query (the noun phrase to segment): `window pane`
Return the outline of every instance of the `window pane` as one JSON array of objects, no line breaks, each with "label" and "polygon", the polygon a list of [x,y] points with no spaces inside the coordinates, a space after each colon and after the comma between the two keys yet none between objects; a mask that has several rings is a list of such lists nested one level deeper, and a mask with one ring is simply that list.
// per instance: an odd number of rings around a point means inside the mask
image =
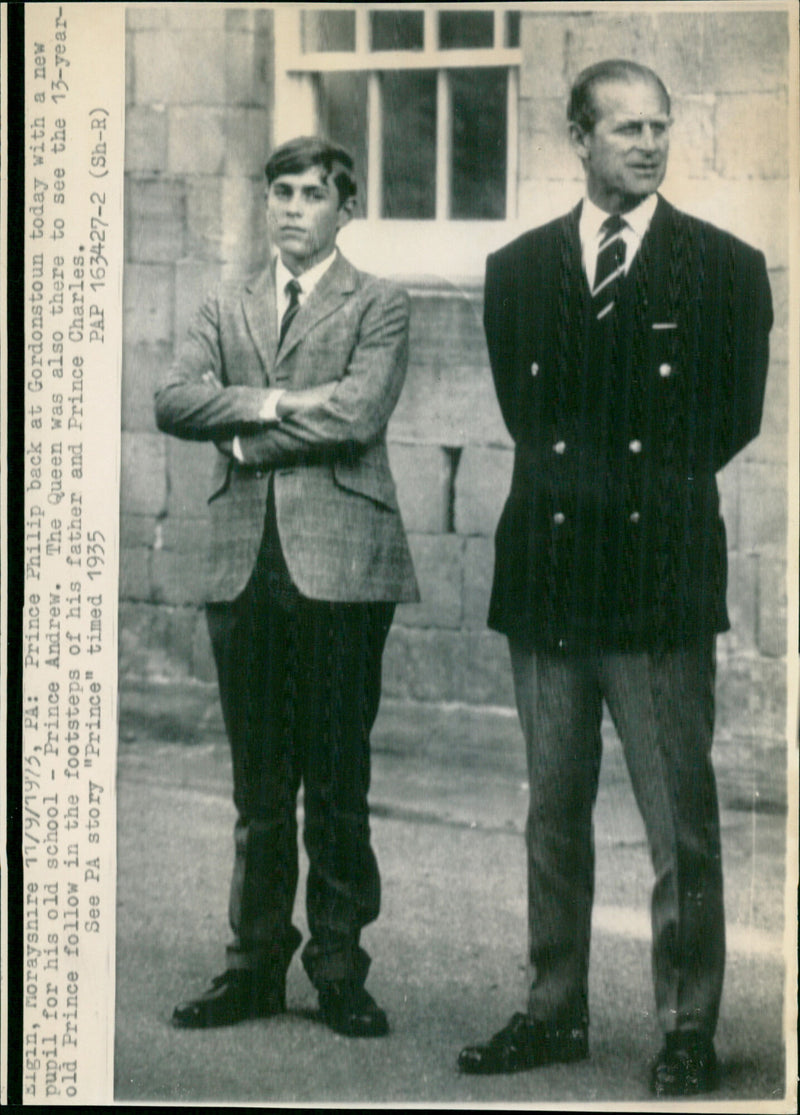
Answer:
[{"label": "window pane", "polygon": [[421,50],[423,46],[423,12],[417,12],[389,11],[374,11],[370,14],[371,36],[371,47],[372,51],[395,50]]},{"label": "window pane", "polygon": [[355,11],[320,10],[302,12],[302,49],[304,53],[322,51],[355,51]]},{"label": "window pane", "polygon": [[357,213],[361,216],[365,213],[367,160],[366,146],[367,128],[367,78],[365,74],[355,73],[332,73],[318,75],[320,132],[332,141],[346,148],[353,157],[357,186]]},{"label": "window pane", "polygon": [[494,16],[492,11],[478,11],[464,12],[448,11],[439,13],[439,45],[441,49],[449,49],[483,47],[493,47],[493,38]]},{"label": "window pane", "polygon": [[431,71],[398,71],[383,73],[383,216],[389,218],[433,218],[435,214],[435,193],[436,73]]},{"label": "window pane", "polygon": [[452,119],[453,123],[452,148],[453,152],[451,214],[454,219],[501,219],[505,217],[506,157],[507,136],[506,69],[487,68],[476,70],[451,70]]},{"label": "window pane", "polygon": [[520,45],[520,11],[508,12],[505,15],[505,46],[511,48],[518,48]]}]

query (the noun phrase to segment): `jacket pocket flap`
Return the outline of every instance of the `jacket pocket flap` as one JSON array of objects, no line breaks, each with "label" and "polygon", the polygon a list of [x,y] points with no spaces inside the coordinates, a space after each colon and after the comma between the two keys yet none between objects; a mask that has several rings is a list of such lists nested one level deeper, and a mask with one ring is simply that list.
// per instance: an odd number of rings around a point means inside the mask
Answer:
[{"label": "jacket pocket flap", "polygon": [[387,472],[364,466],[363,464],[351,465],[336,461],[333,467],[334,480],[340,487],[367,497],[392,510],[397,510],[397,503],[395,486],[391,475]]}]

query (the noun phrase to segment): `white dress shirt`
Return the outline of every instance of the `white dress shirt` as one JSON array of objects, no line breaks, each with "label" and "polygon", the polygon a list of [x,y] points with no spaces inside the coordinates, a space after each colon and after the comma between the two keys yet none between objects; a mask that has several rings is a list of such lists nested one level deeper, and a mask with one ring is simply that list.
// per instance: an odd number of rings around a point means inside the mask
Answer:
[{"label": "white dress shirt", "polygon": [[[602,210],[586,196],[583,201],[579,222],[579,231],[584,269],[590,289],[593,289],[598,252],[601,240],[601,226],[610,214]],[[627,274],[649,226],[658,201],[658,195],[654,193],[629,212],[620,215],[625,223],[620,234],[626,245],[625,274]]]}]

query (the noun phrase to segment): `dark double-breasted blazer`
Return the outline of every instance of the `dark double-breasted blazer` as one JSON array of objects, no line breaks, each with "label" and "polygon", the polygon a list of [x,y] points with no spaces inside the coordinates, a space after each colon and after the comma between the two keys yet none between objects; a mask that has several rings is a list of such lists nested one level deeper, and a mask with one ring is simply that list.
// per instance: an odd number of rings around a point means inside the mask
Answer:
[{"label": "dark double-breasted blazer", "polygon": [[[409,300],[402,288],[358,271],[339,254],[302,305],[279,350],[274,273],[270,266],[250,283],[224,283],[201,307],[155,399],[158,428],[182,438],[220,442],[243,434],[247,463],[239,463],[222,450],[216,453],[209,489],[211,532],[206,598],[211,601],[233,600],[243,590],[253,570],[262,537],[269,478],[273,477],[278,532],[288,570],[301,593],[312,599],[336,601],[411,601],[419,595],[387,456],[385,430],[401,391],[407,367]],[[334,381],[337,385],[327,401],[265,429],[258,419],[266,387],[309,388]]]},{"label": "dark double-breasted blazer", "polygon": [[497,396],[516,449],[512,485],[497,530],[489,625],[535,648],[590,649],[646,649],[679,645],[729,626],[725,600],[727,569],[725,529],[720,515],[716,473],[759,432],[765,384],[772,306],[764,256],[732,235],[681,212],[659,197],[653,219],[619,292],[613,313],[598,324],[591,312],[591,298],[582,265],[578,226],[580,208],[515,240],[487,259],[484,327]]}]

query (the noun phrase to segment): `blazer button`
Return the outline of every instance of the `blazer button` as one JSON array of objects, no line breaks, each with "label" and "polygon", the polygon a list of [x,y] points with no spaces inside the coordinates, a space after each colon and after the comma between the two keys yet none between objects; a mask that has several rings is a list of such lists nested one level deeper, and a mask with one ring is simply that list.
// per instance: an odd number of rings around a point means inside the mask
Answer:
[{"label": "blazer button", "polygon": [[563,440],[559,440],[553,447],[554,452],[559,455],[563,455],[566,449],[566,444]]},{"label": "blazer button", "polygon": [[635,511],[630,514],[629,519],[630,523],[637,524],[640,520],[640,513],[637,511]]},{"label": "blazer button", "polygon": [[642,451],[642,444],[640,440],[634,438],[629,444],[629,449],[632,453],[637,454]]},{"label": "blazer button", "polygon": [[565,515],[561,512],[556,512],[553,516],[553,522],[557,525],[562,525],[565,521]]},{"label": "blazer button", "polygon": [[256,478],[263,478],[264,474],[263,470],[259,468],[255,470],[255,474],[254,474]]},{"label": "blazer button", "polygon": [[537,362],[533,362],[530,369],[531,375],[534,377],[538,375],[539,371],[539,365]]},{"label": "blazer button", "polygon": [[659,375],[663,378],[669,377],[672,373],[672,366],[667,363],[662,363],[659,367]]}]

